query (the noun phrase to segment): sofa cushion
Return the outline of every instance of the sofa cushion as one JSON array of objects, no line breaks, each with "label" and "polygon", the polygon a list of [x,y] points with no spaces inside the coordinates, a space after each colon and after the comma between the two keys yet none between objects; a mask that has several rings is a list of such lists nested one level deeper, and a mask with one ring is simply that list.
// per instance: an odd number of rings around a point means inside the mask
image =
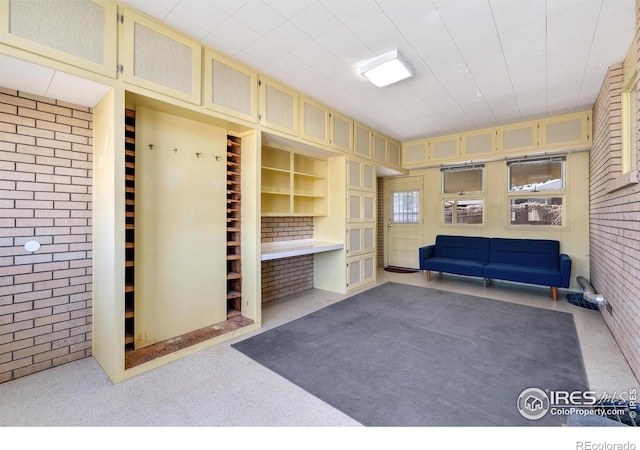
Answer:
[{"label": "sofa cushion", "polygon": [[559,270],[555,269],[514,264],[490,263],[484,266],[483,275],[485,278],[519,282],[549,286],[562,286],[562,278]]},{"label": "sofa cushion", "polygon": [[434,257],[426,260],[421,263],[421,269],[462,275],[475,276],[483,277],[483,269],[485,262],[442,257]]},{"label": "sofa cushion", "polygon": [[489,252],[491,240],[490,238],[479,237],[459,236],[437,235],[436,241],[434,257],[462,260],[477,261],[483,263],[487,263],[489,259]]},{"label": "sofa cushion", "polygon": [[559,256],[560,248],[559,241],[554,240],[532,239],[520,239],[492,238],[490,246],[489,263],[494,264],[502,264],[552,269],[558,272],[559,268]]}]

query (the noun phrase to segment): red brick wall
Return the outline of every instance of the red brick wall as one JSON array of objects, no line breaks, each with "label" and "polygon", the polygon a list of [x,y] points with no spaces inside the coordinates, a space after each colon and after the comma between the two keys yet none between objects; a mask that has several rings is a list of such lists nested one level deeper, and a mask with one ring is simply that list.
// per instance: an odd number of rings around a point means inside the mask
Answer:
[{"label": "red brick wall", "polygon": [[[314,255],[305,255],[261,262],[262,277],[262,304],[267,302],[313,288],[314,272]],[[313,217],[262,217],[262,242],[270,242],[313,238]]]},{"label": "red brick wall", "polygon": [[384,219],[384,178],[380,176],[377,180],[377,244],[376,248],[377,254],[377,267],[384,267],[384,232],[385,228]]},{"label": "red brick wall", "polygon": [[[92,213],[91,209],[92,159],[92,113],[90,109],[20,92],[0,88],[0,383],[89,356],[91,352],[91,267]],[[33,255],[24,249],[24,243],[36,239],[42,246]]]}]

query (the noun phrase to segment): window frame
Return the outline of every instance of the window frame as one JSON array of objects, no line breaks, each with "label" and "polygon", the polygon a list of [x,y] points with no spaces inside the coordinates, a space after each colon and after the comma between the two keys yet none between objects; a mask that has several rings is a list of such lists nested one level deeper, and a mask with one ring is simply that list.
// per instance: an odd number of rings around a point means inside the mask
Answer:
[{"label": "window frame", "polygon": [[[568,183],[567,174],[567,154],[551,156],[537,158],[525,159],[518,158],[506,161],[506,177],[507,181],[506,186],[507,193],[506,214],[507,225],[509,228],[524,229],[541,229],[552,230],[565,229],[568,227],[567,216],[568,218],[567,191],[566,193]],[[520,162],[529,164],[544,163],[545,161],[552,162],[555,160],[561,162],[561,188],[557,189],[527,190],[513,190],[511,187],[511,167],[516,165]],[[553,224],[536,225],[530,221],[520,224],[512,222],[512,204],[514,200],[521,199],[553,199],[555,198],[561,198],[562,212],[561,223],[557,225]]]},{"label": "window frame", "polygon": [[[477,164],[472,164],[460,165],[441,167],[440,172],[441,197],[440,218],[441,224],[446,227],[486,227],[486,197],[485,199],[486,168],[485,164]],[[469,191],[453,192],[445,193],[445,174],[448,173],[462,171],[468,171],[471,170],[481,170],[481,183],[480,190]],[[475,201],[480,202],[482,209],[482,217],[480,223],[459,223],[457,220],[457,204],[462,201],[466,202],[471,201]],[[453,202],[451,218],[451,222],[447,222],[445,212],[447,202]]]},{"label": "window frame", "polygon": [[[391,207],[390,224],[397,225],[413,225],[420,224],[422,220],[422,212],[420,196],[420,190],[414,189],[407,189],[405,190],[401,190],[391,191]],[[412,222],[404,222],[406,221],[398,222],[395,221],[395,197],[394,199],[396,193],[415,193],[417,198],[416,197],[417,213],[403,213],[406,214],[416,214],[417,216],[416,221]]]}]

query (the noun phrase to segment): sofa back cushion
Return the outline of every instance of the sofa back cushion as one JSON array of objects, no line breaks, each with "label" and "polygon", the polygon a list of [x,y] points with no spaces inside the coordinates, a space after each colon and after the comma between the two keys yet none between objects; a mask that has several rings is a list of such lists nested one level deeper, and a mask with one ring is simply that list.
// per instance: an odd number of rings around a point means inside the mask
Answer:
[{"label": "sofa back cushion", "polygon": [[435,257],[439,257],[479,261],[487,264],[489,257],[489,248],[491,240],[488,238],[478,237],[439,235],[436,238]]},{"label": "sofa back cushion", "polygon": [[536,267],[541,267],[553,269],[559,269],[559,258],[560,246],[559,241],[554,240],[493,238],[491,241],[489,263],[512,264]]}]

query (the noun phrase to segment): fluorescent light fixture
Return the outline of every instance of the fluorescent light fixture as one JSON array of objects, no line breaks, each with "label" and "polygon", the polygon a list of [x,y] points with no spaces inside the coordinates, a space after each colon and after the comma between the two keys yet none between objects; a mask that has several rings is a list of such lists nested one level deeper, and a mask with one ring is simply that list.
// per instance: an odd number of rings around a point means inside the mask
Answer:
[{"label": "fluorescent light fixture", "polygon": [[361,74],[368,78],[370,82],[379,87],[383,87],[405,79],[412,76],[413,72],[411,68],[398,51],[395,50],[378,57],[360,67]]}]

